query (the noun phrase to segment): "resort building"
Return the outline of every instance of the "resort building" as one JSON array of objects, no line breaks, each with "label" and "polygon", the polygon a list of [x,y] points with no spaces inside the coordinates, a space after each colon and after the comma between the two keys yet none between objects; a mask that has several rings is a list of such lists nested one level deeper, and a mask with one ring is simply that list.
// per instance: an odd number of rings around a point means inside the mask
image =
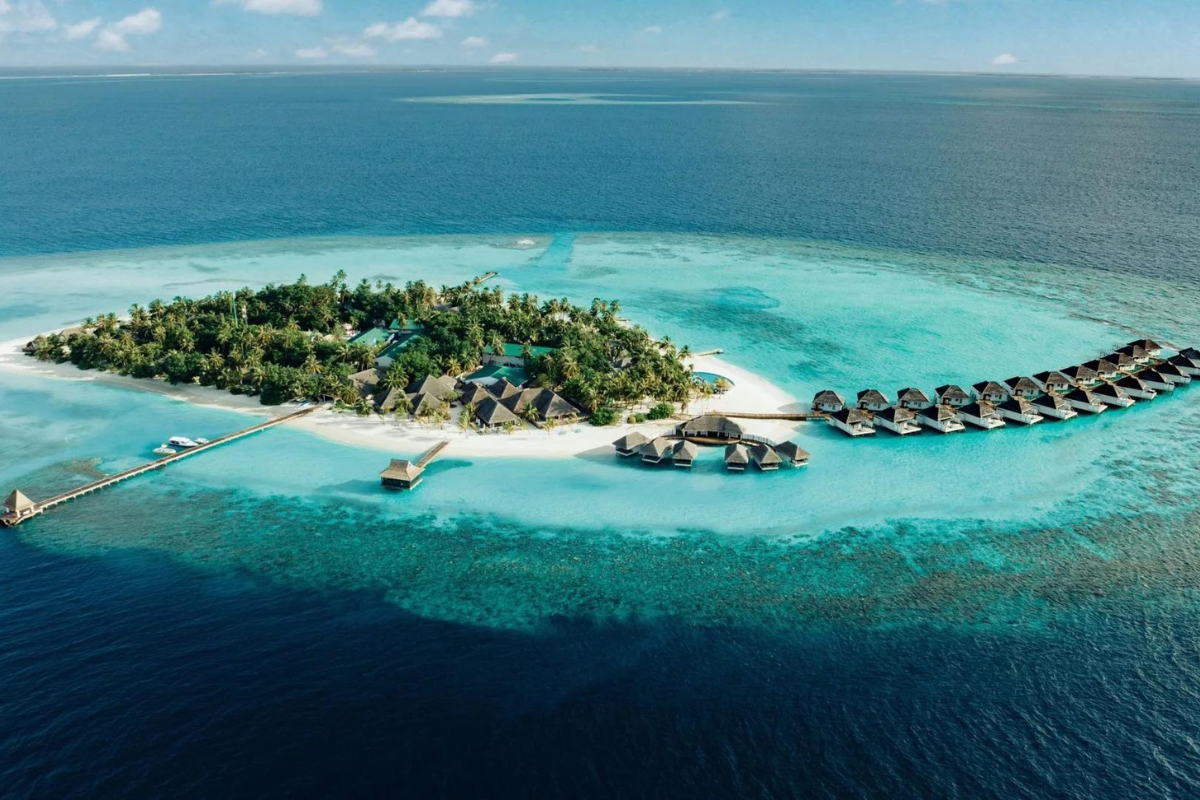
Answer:
[{"label": "resort building", "polygon": [[452,378],[446,377],[435,377],[427,374],[424,378],[411,382],[404,391],[410,396],[427,395],[438,400],[445,400],[455,393],[454,382]]},{"label": "resort building", "polygon": [[824,390],[817,393],[813,401],[812,407],[815,412],[832,413],[840,411],[845,408],[845,398],[839,394],[830,390]]},{"label": "resort building", "polygon": [[651,440],[640,432],[634,431],[613,442],[613,445],[618,455],[625,457],[629,457],[640,451],[642,447]]},{"label": "resort building", "polygon": [[1032,402],[1034,407],[1042,416],[1065,420],[1071,419],[1079,415],[1062,396],[1054,394],[1046,394]]},{"label": "resort building", "polygon": [[[512,343],[505,343],[500,353],[494,352],[490,347],[486,348],[481,360],[485,364],[494,364],[503,366],[524,367],[526,346]],[[553,348],[534,346],[528,346],[531,358],[538,358],[553,352]]]},{"label": "resort building", "polygon": [[1161,357],[1163,349],[1161,345],[1150,339],[1140,339],[1127,343],[1131,346],[1136,346],[1145,350],[1151,357],[1156,359]]},{"label": "resort building", "polygon": [[676,443],[672,440],[665,437],[659,437],[644,445],[640,450],[643,463],[654,464],[659,464],[664,460],[673,455]]},{"label": "resort building", "polygon": [[503,400],[518,394],[521,392],[520,387],[512,383],[506,378],[501,378],[488,386],[487,388],[490,393],[497,398]]},{"label": "resort building", "polygon": [[350,375],[349,379],[356,392],[364,399],[376,393],[378,389],[378,384],[382,378],[383,372],[375,368],[372,368]]},{"label": "resort building", "polygon": [[1026,377],[1018,376],[1007,379],[1004,383],[1008,388],[1009,394],[1013,397],[1020,397],[1026,399],[1032,399],[1038,396],[1042,391],[1040,387],[1030,378]]},{"label": "resort building", "polygon": [[672,458],[673,462],[676,467],[691,468],[698,454],[698,449],[696,444],[690,441],[682,440],[674,445]]},{"label": "resort building", "polygon": [[1136,376],[1129,375],[1121,378],[1115,382],[1115,385],[1124,391],[1126,395],[1136,400],[1151,400],[1157,397],[1157,391],[1146,384]]},{"label": "resort building", "polygon": [[1132,343],[1116,350],[1117,353],[1129,356],[1137,364],[1147,364],[1151,359],[1151,353],[1137,343]]},{"label": "resort building", "polygon": [[909,387],[900,390],[897,405],[901,408],[905,409],[918,410],[926,408],[931,404],[931,400],[925,392],[920,389]]},{"label": "resort building", "polygon": [[520,424],[520,419],[494,397],[489,397],[475,406],[475,417],[480,426],[489,429],[499,428],[507,424]]},{"label": "resort building", "polygon": [[381,413],[390,413],[394,411],[400,400],[406,396],[404,392],[393,388],[375,394],[375,408]]},{"label": "resort building", "polygon": [[727,470],[740,472],[744,471],[750,460],[747,448],[742,443],[734,443],[726,446],[724,458]]},{"label": "resort building", "polygon": [[1163,362],[1153,367],[1153,370],[1157,372],[1167,380],[1173,384],[1190,384],[1191,377],[1175,365],[1168,362]]},{"label": "resort building", "polygon": [[995,407],[999,416],[1007,420],[1029,425],[1042,422],[1044,418],[1030,402],[1023,398],[1012,397]]},{"label": "resort building", "polygon": [[1130,373],[1136,370],[1139,365],[1134,360],[1131,356],[1123,353],[1115,352],[1104,357],[1104,359],[1116,365],[1119,371],[1126,373]]},{"label": "resort building", "polygon": [[1091,396],[1109,406],[1121,408],[1126,408],[1135,404],[1135,400],[1126,393],[1120,386],[1110,383],[1103,383],[1090,391]]},{"label": "resort building", "polygon": [[359,333],[349,340],[349,344],[357,344],[369,347],[376,347],[384,344],[390,341],[393,333],[386,328],[374,327]]},{"label": "resort building", "polygon": [[752,445],[748,448],[752,459],[756,466],[762,471],[777,471],[783,461],[773,448],[763,443],[757,443]]},{"label": "resort building", "polygon": [[1176,367],[1184,374],[1193,377],[1200,376],[1200,357],[1194,358],[1188,356],[1181,353],[1169,358],[1166,363]]},{"label": "resort building", "polygon": [[1116,380],[1122,373],[1118,365],[1114,362],[1106,358],[1085,362],[1083,366],[1095,372],[1101,380]]},{"label": "resort building", "polygon": [[511,411],[522,418],[527,418],[528,410],[533,408],[537,418],[543,421],[568,419],[579,415],[580,411],[550,388],[530,388],[511,393],[500,401]]},{"label": "resort building", "polygon": [[958,410],[959,417],[965,422],[986,430],[1004,427],[1006,423],[998,414],[994,405],[986,401],[976,401],[963,407]]},{"label": "resort building", "polygon": [[[908,408],[897,407],[875,412],[873,422],[876,429],[882,428],[898,435],[908,435],[920,432],[920,426],[916,421],[917,412]],[[928,404],[924,408],[929,408]]]},{"label": "resort building", "polygon": [[1064,393],[1075,387],[1073,381],[1062,373],[1055,371],[1047,371],[1038,373],[1033,376],[1033,380],[1043,392]]},{"label": "resort building", "polygon": [[1155,369],[1153,368],[1148,368],[1139,373],[1137,376],[1146,386],[1160,393],[1174,391],[1175,384]]},{"label": "resort building", "polygon": [[36,504],[28,497],[19,490],[13,490],[6,500],[4,505],[5,511],[9,514],[14,514],[18,517],[25,517],[33,514],[36,509]]},{"label": "resort building", "polygon": [[485,399],[493,396],[485,389],[480,385],[464,381],[459,385],[460,399],[463,405],[477,405]]},{"label": "resort building", "polygon": [[1194,360],[1200,361],[1200,349],[1193,347],[1187,347],[1180,351],[1180,355],[1187,357]]},{"label": "resort building", "polygon": [[985,381],[973,385],[973,390],[977,399],[995,405],[1003,402],[1008,399],[1010,395],[1006,387],[999,383],[992,381]]},{"label": "resort building", "polygon": [[806,466],[809,462],[810,458],[810,454],[802,448],[789,440],[776,445],[775,450],[780,457],[795,467]]},{"label": "resort building", "polygon": [[971,402],[971,397],[960,387],[956,385],[945,385],[937,388],[936,393],[937,400],[939,404],[949,406],[953,408],[959,408]]},{"label": "resort building", "polygon": [[706,414],[691,419],[676,426],[675,432],[677,436],[708,439],[740,440],[745,435],[741,425],[732,419],[718,414]]},{"label": "resort building", "polygon": [[1077,388],[1062,397],[1073,409],[1082,412],[1094,414],[1106,411],[1109,407],[1102,399],[1090,390],[1083,388]]},{"label": "resort building", "polygon": [[1061,371],[1064,375],[1077,386],[1084,386],[1093,385],[1100,382],[1100,377],[1096,371],[1083,365],[1076,365]]},{"label": "resort building", "polygon": [[381,484],[387,488],[413,489],[421,482],[424,469],[406,460],[398,459],[392,459],[389,467],[380,473]]},{"label": "resort building", "polygon": [[919,411],[917,417],[918,421],[924,426],[945,434],[964,431],[965,427],[956,410],[948,405],[938,405]]},{"label": "resort building", "polygon": [[883,410],[891,406],[891,401],[879,391],[874,389],[868,389],[858,393],[857,398],[859,408],[874,412]]},{"label": "resort building", "polygon": [[876,432],[871,425],[871,418],[867,413],[859,409],[845,408],[830,414],[827,422],[832,426],[853,437],[872,435]]}]

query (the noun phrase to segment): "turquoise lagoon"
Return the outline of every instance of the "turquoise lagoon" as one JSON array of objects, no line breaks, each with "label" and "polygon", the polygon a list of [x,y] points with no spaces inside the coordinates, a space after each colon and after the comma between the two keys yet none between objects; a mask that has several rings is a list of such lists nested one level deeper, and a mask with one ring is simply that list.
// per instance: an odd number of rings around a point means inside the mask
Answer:
[{"label": "turquoise lagoon", "polygon": [[[664,614],[702,621],[846,617],[885,622],[919,616],[972,622],[1040,618],[1030,608],[1064,611],[1099,597],[1157,586],[1183,591],[1181,578],[1200,558],[1189,536],[1200,477],[1194,455],[1200,439],[1200,389],[1184,389],[1150,404],[1073,421],[999,431],[851,441],[821,425],[804,425],[795,439],[814,454],[809,469],[727,475],[714,450],[691,473],[618,461],[607,449],[568,459],[465,459],[448,450],[416,493],[383,493],[375,478],[388,453],[340,445],[301,431],[278,429],[63,508],[18,530],[29,543],[76,553],[126,548],[159,550],[196,565],[233,566],[294,584],[375,591],[418,613],[492,625],[527,626],[554,614],[603,618]],[[1200,342],[1200,292],[1187,287],[1053,266],[940,258],[784,240],[593,234],[534,237],[536,247],[516,248],[517,237],[338,238],[197,246],[4,260],[0,274],[0,339],[12,339],[153,299],[307,277],[321,282],[341,268],[353,279],[455,283],[493,269],[504,289],[589,302],[594,297],[620,300],[624,316],[693,349],[724,348],[723,358],[772,380],[805,405],[815,391],[962,384],[1069,366],[1142,334],[1180,346]],[[90,381],[5,374],[0,392],[0,486],[18,486],[37,497],[150,457],[150,449],[172,433],[212,437],[245,425],[247,416]]]}]

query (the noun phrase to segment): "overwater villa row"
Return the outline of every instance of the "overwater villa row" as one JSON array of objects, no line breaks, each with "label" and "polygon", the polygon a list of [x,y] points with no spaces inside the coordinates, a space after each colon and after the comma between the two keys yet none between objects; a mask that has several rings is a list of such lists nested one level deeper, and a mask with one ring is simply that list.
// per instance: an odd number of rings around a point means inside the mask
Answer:
[{"label": "overwater villa row", "polygon": [[1125,408],[1170,392],[1200,376],[1200,351],[1191,346],[1170,357],[1163,357],[1163,348],[1150,339],[1136,340],[1103,357],[1058,371],[1049,371],[1030,376],[1016,376],[1003,381],[985,381],[974,384],[969,391],[957,385],[938,386],[932,398],[919,388],[902,388],[894,401],[876,388],[860,391],[854,404],[848,404],[845,397],[829,389],[818,392],[813,401],[813,411],[825,414],[831,426],[852,437],[874,435],[879,428],[900,436],[918,433],[924,428],[941,433],[961,432],[969,425],[986,431],[1004,427],[1009,423],[1032,425],[1048,419],[1069,420],[1081,414],[1100,414],[1111,408]]},{"label": "overwater villa row", "polygon": [[639,457],[642,463],[652,465],[672,464],[678,467],[691,468],[697,458],[700,446],[724,446],[724,462],[728,471],[743,472],[752,462],[760,471],[775,471],[785,464],[795,467],[807,466],[811,455],[798,445],[789,441],[778,443],[746,432],[739,422],[720,414],[705,414],[678,424],[672,433],[651,438],[637,431],[622,437],[613,443],[616,453],[623,457]]}]

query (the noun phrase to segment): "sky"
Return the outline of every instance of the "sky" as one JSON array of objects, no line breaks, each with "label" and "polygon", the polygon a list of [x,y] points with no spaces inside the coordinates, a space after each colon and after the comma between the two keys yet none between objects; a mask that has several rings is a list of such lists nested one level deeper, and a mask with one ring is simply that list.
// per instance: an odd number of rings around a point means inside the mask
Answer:
[{"label": "sky", "polygon": [[647,0],[149,0],[0,0],[0,66],[296,65],[444,65],[767,68],[991,72],[1200,77],[1200,0]]}]

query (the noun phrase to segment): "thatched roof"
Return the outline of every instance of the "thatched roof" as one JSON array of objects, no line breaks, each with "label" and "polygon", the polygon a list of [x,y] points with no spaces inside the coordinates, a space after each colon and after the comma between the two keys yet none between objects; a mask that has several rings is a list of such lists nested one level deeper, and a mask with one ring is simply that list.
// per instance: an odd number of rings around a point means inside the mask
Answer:
[{"label": "thatched roof", "polygon": [[543,419],[559,419],[579,415],[579,410],[562,396],[549,389],[543,389],[536,399],[534,404]]},{"label": "thatched roof", "polygon": [[1147,369],[1141,372],[1140,372],[1138,377],[1144,381],[1153,381],[1159,383],[1168,383],[1167,379],[1156,369]]},{"label": "thatched roof", "polygon": [[841,395],[831,390],[823,390],[816,394],[813,401],[813,405],[828,404],[845,404],[845,398]]},{"label": "thatched roof", "polygon": [[1107,383],[1103,383],[1098,386],[1090,390],[1091,394],[1105,397],[1124,398],[1129,397],[1118,385]]},{"label": "thatched roof", "polygon": [[981,419],[994,416],[997,410],[994,405],[985,401],[977,401],[966,405],[959,409],[960,413],[976,417]]},{"label": "thatched roof", "polygon": [[1016,397],[1007,400],[999,405],[998,408],[1015,413],[1022,414],[1027,414],[1034,413],[1035,410],[1030,402],[1024,398]]},{"label": "thatched roof", "polygon": [[1083,388],[1077,388],[1063,396],[1065,399],[1094,405],[1100,402],[1093,391]]},{"label": "thatched roof", "polygon": [[879,404],[886,405],[890,402],[886,396],[881,392],[875,389],[868,389],[859,392],[857,396],[859,404]]},{"label": "thatched roof", "polygon": [[646,444],[642,449],[643,456],[651,456],[661,460],[673,451],[675,445],[674,441],[665,437],[659,437]]},{"label": "thatched roof", "polygon": [[1114,364],[1119,368],[1127,368],[1133,366],[1134,360],[1130,355],[1123,353],[1115,352],[1104,357],[1104,359]]},{"label": "thatched roof", "polygon": [[775,448],[777,453],[784,458],[792,462],[806,461],[810,458],[810,454],[798,445],[789,441],[778,443]]},{"label": "thatched roof", "polygon": [[1167,363],[1171,364],[1178,367],[1200,368],[1200,356],[1194,358],[1180,353],[1168,359]]},{"label": "thatched roof", "polygon": [[1129,356],[1135,360],[1145,359],[1150,357],[1150,353],[1144,348],[1137,344],[1129,344],[1117,349],[1117,353]]},{"label": "thatched roof", "polygon": [[427,393],[422,393],[410,396],[411,408],[411,412],[413,416],[420,416],[423,411],[435,411],[441,409],[445,402],[443,399]]},{"label": "thatched roof", "polygon": [[539,394],[543,390],[535,388],[518,390],[508,394],[500,398],[502,403],[515,414],[522,415],[532,405]]},{"label": "thatched roof", "polygon": [[1065,409],[1070,408],[1069,404],[1064,400],[1062,396],[1056,394],[1050,393],[1032,401],[1035,407],[1058,409]]},{"label": "thatched roof", "polygon": [[1090,361],[1084,363],[1083,366],[1100,374],[1112,373],[1118,371],[1119,365],[1115,362],[1107,358],[1103,358]]},{"label": "thatched roof", "polygon": [[898,407],[893,407],[873,413],[876,419],[881,419],[898,424],[904,422],[913,420],[916,416],[916,412],[910,409]]},{"label": "thatched roof", "polygon": [[919,413],[927,418],[940,422],[944,422],[957,419],[959,414],[953,409],[944,405],[935,405],[920,411]]},{"label": "thatched roof", "polygon": [[411,480],[419,475],[423,470],[408,460],[398,459],[392,459],[390,465],[379,474],[381,478],[396,480]]},{"label": "thatched roof", "polygon": [[425,377],[419,380],[414,380],[406,389],[406,393],[413,395],[425,394],[441,400],[445,399],[453,392],[453,388],[443,380],[427,374]]},{"label": "thatched roof", "polygon": [[695,443],[685,440],[681,440],[674,445],[673,454],[673,458],[678,461],[694,461],[698,453],[698,448]]},{"label": "thatched roof", "polygon": [[494,398],[486,398],[476,406],[475,414],[477,419],[486,426],[502,425],[508,422],[516,423],[520,420],[507,408]]},{"label": "thatched roof", "polygon": [[761,443],[756,443],[749,448],[751,455],[755,462],[761,466],[769,466],[781,464],[782,460],[773,448]]},{"label": "thatched roof", "polygon": [[740,443],[731,444],[726,447],[724,459],[727,464],[732,464],[745,465],[749,463],[749,454],[746,447]]},{"label": "thatched roof", "polygon": [[908,402],[925,403],[929,403],[930,399],[924,391],[917,388],[907,387],[900,390],[898,398],[898,402],[903,403]]},{"label": "thatched roof", "polygon": [[1030,378],[1022,376],[1016,376],[1008,379],[1004,382],[1012,392],[1035,392],[1040,391],[1040,387]]},{"label": "thatched roof", "polygon": [[1148,390],[1148,388],[1137,376],[1128,375],[1116,381],[1116,385],[1121,387],[1132,388],[1144,391]]},{"label": "thatched roof", "polygon": [[634,431],[613,442],[613,446],[618,449],[625,450],[632,450],[645,444],[651,440],[640,432]]},{"label": "thatched roof", "polygon": [[1165,362],[1155,366],[1154,371],[1166,376],[1183,377],[1184,373],[1174,364],[1169,362]]},{"label": "thatched roof", "polygon": [[384,412],[391,412],[396,406],[400,398],[404,397],[404,393],[397,389],[392,388],[377,396],[376,401],[376,406],[379,411]]},{"label": "thatched roof", "polygon": [[1007,395],[1009,390],[1003,385],[994,381],[984,381],[974,384],[972,388],[979,397],[990,395]]},{"label": "thatched roof", "polygon": [[21,512],[31,510],[36,504],[19,490],[14,490],[8,497],[5,503],[5,508],[10,512]]},{"label": "thatched roof", "polygon": [[1095,381],[1098,377],[1098,373],[1094,370],[1084,365],[1078,365],[1066,368],[1062,372],[1065,376],[1078,383]]},{"label": "thatched roof", "polygon": [[871,418],[868,414],[861,410],[856,408],[845,408],[837,412],[831,413],[830,418],[847,424],[862,423],[868,422]]},{"label": "thatched roof", "polygon": [[1162,346],[1153,340],[1147,339],[1142,339],[1140,340],[1135,340],[1128,343],[1129,345],[1140,347],[1147,351],[1154,351],[1161,350]]},{"label": "thatched roof", "polygon": [[375,368],[371,368],[348,376],[351,384],[361,397],[366,397],[376,392],[379,382],[382,378],[383,372]]},{"label": "thatched roof", "polygon": [[954,399],[970,399],[968,394],[959,385],[945,385],[937,387],[936,392],[937,397],[942,401]]},{"label": "thatched roof", "polygon": [[1188,358],[1200,360],[1200,349],[1193,347],[1187,347],[1180,351],[1180,354]]},{"label": "thatched roof", "polygon": [[465,404],[477,404],[493,396],[478,384],[468,383],[462,387],[461,401]]},{"label": "thatched roof", "polygon": [[1059,383],[1072,384],[1072,379],[1063,373],[1056,371],[1044,371],[1033,375],[1034,379],[1044,385],[1054,383]]},{"label": "thatched roof", "polygon": [[506,378],[502,378],[489,386],[488,391],[498,398],[505,399],[521,391],[519,387],[512,383]]},{"label": "thatched roof", "polygon": [[740,438],[743,434],[743,429],[737,422],[727,417],[717,414],[706,414],[691,419],[678,425],[676,431],[678,435],[687,436],[702,436],[708,434],[715,434],[729,438]]}]

